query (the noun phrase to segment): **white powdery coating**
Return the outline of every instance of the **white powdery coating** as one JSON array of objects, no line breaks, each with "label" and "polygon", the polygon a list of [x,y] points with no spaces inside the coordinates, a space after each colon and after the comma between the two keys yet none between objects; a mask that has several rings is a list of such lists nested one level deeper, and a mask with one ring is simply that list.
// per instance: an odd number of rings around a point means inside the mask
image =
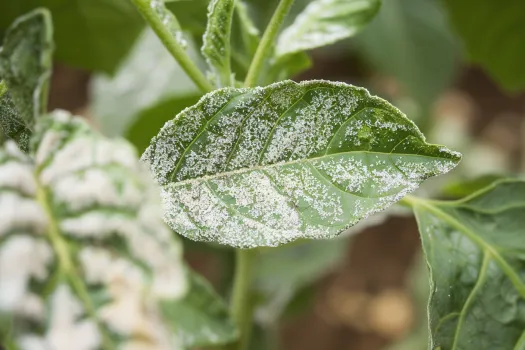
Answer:
[{"label": "white powdery coating", "polygon": [[362,21],[359,17],[368,12],[377,5],[367,0],[315,0],[309,4],[301,14],[299,14],[293,24],[286,28],[279,37],[276,49],[276,55],[280,57],[291,53],[303,51],[327,45],[351,36],[357,32],[360,28]]},{"label": "white powdery coating", "polygon": [[31,294],[28,290],[29,281],[33,278],[40,281],[45,280],[48,276],[47,267],[53,259],[52,250],[46,242],[26,235],[17,235],[9,238],[0,247],[0,311],[5,312],[12,312],[38,319],[43,318],[43,309],[41,308],[39,298]]},{"label": "white powdery coating", "polygon": [[122,347],[125,348],[143,340],[149,347],[148,349],[172,349],[170,337],[160,320],[159,312],[147,293],[148,279],[143,272],[129,261],[119,257],[112,256],[110,252],[102,248],[94,248],[88,247],[82,249],[79,255],[81,265],[90,283],[100,283],[106,285],[110,299],[99,311],[100,319],[113,331],[129,338]]},{"label": "white powdery coating", "polygon": [[42,209],[35,200],[22,197],[12,192],[8,192],[0,194],[0,237],[5,234],[11,231],[22,231],[40,233],[47,227],[47,219]]},{"label": "white powdery coating", "polygon": [[119,164],[131,170],[138,168],[136,153],[132,146],[123,141],[115,140],[110,140],[100,137],[95,140],[91,137],[79,137],[66,144],[59,152],[54,153],[50,153],[53,149],[45,146],[48,139],[56,139],[64,136],[60,132],[51,130],[46,133],[43,138],[42,145],[38,148],[36,159],[37,165],[41,165],[48,157],[53,156],[51,163],[43,169],[40,179],[44,185],[49,185],[61,177],[72,172],[83,170],[96,166],[101,166],[111,164]]},{"label": "white powdery coating", "polygon": [[9,188],[22,193],[26,195],[34,195],[36,192],[36,186],[34,177],[32,172],[31,165],[18,162],[11,161],[0,165],[0,188],[4,187]]},{"label": "white powdery coating", "polygon": [[85,311],[80,303],[72,293],[69,286],[65,285],[59,285],[51,296],[49,315],[50,315],[49,325],[44,336],[42,337],[30,335],[24,336],[19,339],[19,343],[22,350],[39,350],[43,349],[62,350],[97,350],[101,344],[101,338],[95,322],[91,320],[83,318]]}]

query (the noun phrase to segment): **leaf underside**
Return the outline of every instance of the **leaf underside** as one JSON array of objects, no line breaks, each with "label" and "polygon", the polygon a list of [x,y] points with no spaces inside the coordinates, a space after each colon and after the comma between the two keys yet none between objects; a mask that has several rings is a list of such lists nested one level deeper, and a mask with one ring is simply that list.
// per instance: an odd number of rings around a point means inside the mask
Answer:
[{"label": "leaf underside", "polygon": [[430,267],[432,288],[429,306],[429,320],[431,335],[431,349],[455,350],[464,349],[525,349],[525,189],[525,180],[502,180],[462,200],[451,202],[441,202],[416,200],[414,206],[427,261]]},{"label": "leaf underside", "polygon": [[167,223],[176,231],[194,240],[213,241],[236,247],[276,246],[299,238],[325,238],[334,236],[371,214],[384,209],[417,187],[426,178],[447,172],[458,163],[461,156],[440,146],[427,144],[416,126],[398,110],[380,98],[370,96],[366,90],[341,83],[318,81],[299,83],[287,81],[261,88],[245,89],[228,88],[215,91],[203,97],[198,104],[185,110],[163,127],[143,156],[161,186]]},{"label": "leaf underside", "polygon": [[303,12],[298,15],[293,24],[284,29],[278,40],[276,48],[276,56],[280,57],[328,45],[352,36],[370,22],[379,10],[381,2],[380,0],[315,0],[310,3]]}]

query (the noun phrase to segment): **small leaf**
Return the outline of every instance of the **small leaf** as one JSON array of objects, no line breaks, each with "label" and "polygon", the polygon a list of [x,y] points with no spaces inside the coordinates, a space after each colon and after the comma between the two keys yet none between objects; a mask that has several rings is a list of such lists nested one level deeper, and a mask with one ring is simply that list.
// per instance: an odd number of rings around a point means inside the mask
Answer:
[{"label": "small leaf", "polygon": [[0,50],[0,77],[4,79],[4,93],[0,95],[0,123],[6,136],[17,141],[23,150],[27,152],[28,138],[35,120],[42,114],[46,112],[48,95],[48,89],[52,60],[52,26],[49,12],[44,9],[37,9],[17,19],[7,31],[4,41],[4,45]]},{"label": "small leaf", "polygon": [[412,199],[431,276],[431,293],[429,307],[429,318],[431,337],[429,349],[523,349],[525,316],[522,311],[525,304],[525,280],[523,272],[525,267],[525,246],[523,237],[525,233],[525,180],[502,180],[462,200],[447,202]]},{"label": "small leaf", "polygon": [[248,11],[247,5],[242,1],[235,1],[235,15],[232,24],[232,35],[231,42],[232,48],[231,53],[233,62],[232,63],[235,74],[236,80],[244,80],[252,59],[256,51],[260,41],[260,33],[250,17]]},{"label": "small leaf", "polygon": [[181,260],[181,247],[158,214],[161,209],[158,191],[147,171],[138,160],[134,149],[124,140],[109,140],[95,133],[80,118],[73,118],[64,111],[39,120],[32,142],[35,150],[34,161],[20,152],[11,141],[0,152],[0,263],[0,329],[11,328],[10,339],[21,349],[76,349],[81,350],[129,348],[182,349],[161,318],[160,302],[180,300],[187,291],[185,270]]},{"label": "small leaf", "polygon": [[380,0],[313,0],[306,8],[296,19],[293,24],[284,29],[277,42],[276,53],[277,57],[312,49],[334,43],[341,40],[352,36],[371,20],[379,10],[381,2]]},{"label": "small leaf", "polygon": [[233,0],[211,0],[208,9],[208,20],[206,30],[203,37],[203,45],[201,50],[217,78],[219,86],[230,86],[232,81],[230,57],[230,42],[234,2]]},{"label": "small leaf", "polygon": [[468,56],[472,62],[482,65],[499,84],[511,91],[525,91],[525,71],[522,66],[525,59],[525,32],[522,28],[525,18],[525,2],[521,0],[507,0],[503,7],[501,2],[496,0],[486,0],[481,2],[474,0],[445,0],[444,4],[448,11],[450,21],[463,40]]},{"label": "small leaf", "polygon": [[171,329],[177,337],[181,340],[184,347],[189,348],[211,346],[215,346],[230,343],[237,339],[238,332],[233,322],[230,318],[227,306],[214,291],[207,281],[192,271],[188,271],[188,275],[190,282],[190,288],[184,299],[174,302],[164,302],[161,309],[165,318],[170,322]]},{"label": "small leaf", "polygon": [[198,104],[185,110],[163,127],[143,156],[163,189],[165,219],[175,231],[193,240],[212,241],[237,247],[275,246],[300,238],[326,238],[335,236],[368,215],[386,208],[417,187],[426,178],[447,172],[458,163],[460,155],[440,146],[427,144],[416,126],[398,110],[380,98],[370,96],[366,90],[341,83],[314,81],[299,83],[286,81],[262,88],[244,89],[225,88],[205,95]]}]

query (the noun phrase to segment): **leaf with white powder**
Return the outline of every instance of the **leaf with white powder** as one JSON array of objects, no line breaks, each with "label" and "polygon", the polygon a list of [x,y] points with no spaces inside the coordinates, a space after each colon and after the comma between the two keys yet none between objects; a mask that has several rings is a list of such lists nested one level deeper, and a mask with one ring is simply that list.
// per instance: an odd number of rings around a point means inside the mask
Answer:
[{"label": "leaf with white powder", "polygon": [[33,140],[34,161],[27,157],[10,140],[0,152],[0,294],[0,329],[5,329],[4,321],[10,324],[10,340],[21,349],[85,350],[135,348],[141,347],[168,350],[181,349],[180,340],[171,334],[159,308],[162,302],[180,300],[187,292],[186,274],[181,259],[181,246],[159,216],[161,208],[158,190],[146,170],[138,160],[135,151],[126,141],[107,139],[94,132],[79,118],[73,118],[64,111],[39,120]]},{"label": "leaf with white powder", "polygon": [[448,172],[460,161],[460,155],[441,146],[428,144],[418,128],[398,110],[382,99],[370,96],[366,90],[341,83],[314,81],[299,83],[286,81],[262,88],[244,89],[226,88],[207,94],[196,105],[185,110],[164,126],[143,155],[162,188],[166,222],[177,232],[191,239],[217,242],[235,247],[275,246],[301,238],[326,238],[333,237],[372,213],[385,209],[416,188],[427,178]]},{"label": "leaf with white powder", "polygon": [[381,0],[314,0],[307,6],[303,12],[298,15],[293,24],[284,29],[278,40],[276,48],[276,56],[280,57],[295,53],[320,47],[334,43],[352,36],[365,26],[373,18],[380,8]]}]

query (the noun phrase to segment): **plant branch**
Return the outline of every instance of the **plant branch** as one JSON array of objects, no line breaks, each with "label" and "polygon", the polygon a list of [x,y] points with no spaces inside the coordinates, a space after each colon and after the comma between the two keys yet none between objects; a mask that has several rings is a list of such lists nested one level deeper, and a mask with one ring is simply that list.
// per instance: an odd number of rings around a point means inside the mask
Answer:
[{"label": "plant branch", "polygon": [[250,291],[253,262],[257,252],[253,248],[252,250],[236,249],[236,266],[231,307],[231,314],[240,332],[239,340],[231,345],[228,349],[235,350],[243,350],[247,347],[251,333],[253,309],[251,291]]},{"label": "plant branch", "polygon": [[186,73],[203,92],[208,92],[214,89],[213,85],[208,81],[204,75],[194,63],[174,36],[172,32],[163,24],[162,20],[152,6],[152,0],[131,0],[134,5],[144,18],[149,25],[153,30],[167,49]]},{"label": "plant branch", "polygon": [[252,87],[256,85],[262,70],[264,62],[270,51],[281,26],[292,5],[294,0],[281,0],[272,17],[260,42],[250,66],[245,81],[245,87]]}]

